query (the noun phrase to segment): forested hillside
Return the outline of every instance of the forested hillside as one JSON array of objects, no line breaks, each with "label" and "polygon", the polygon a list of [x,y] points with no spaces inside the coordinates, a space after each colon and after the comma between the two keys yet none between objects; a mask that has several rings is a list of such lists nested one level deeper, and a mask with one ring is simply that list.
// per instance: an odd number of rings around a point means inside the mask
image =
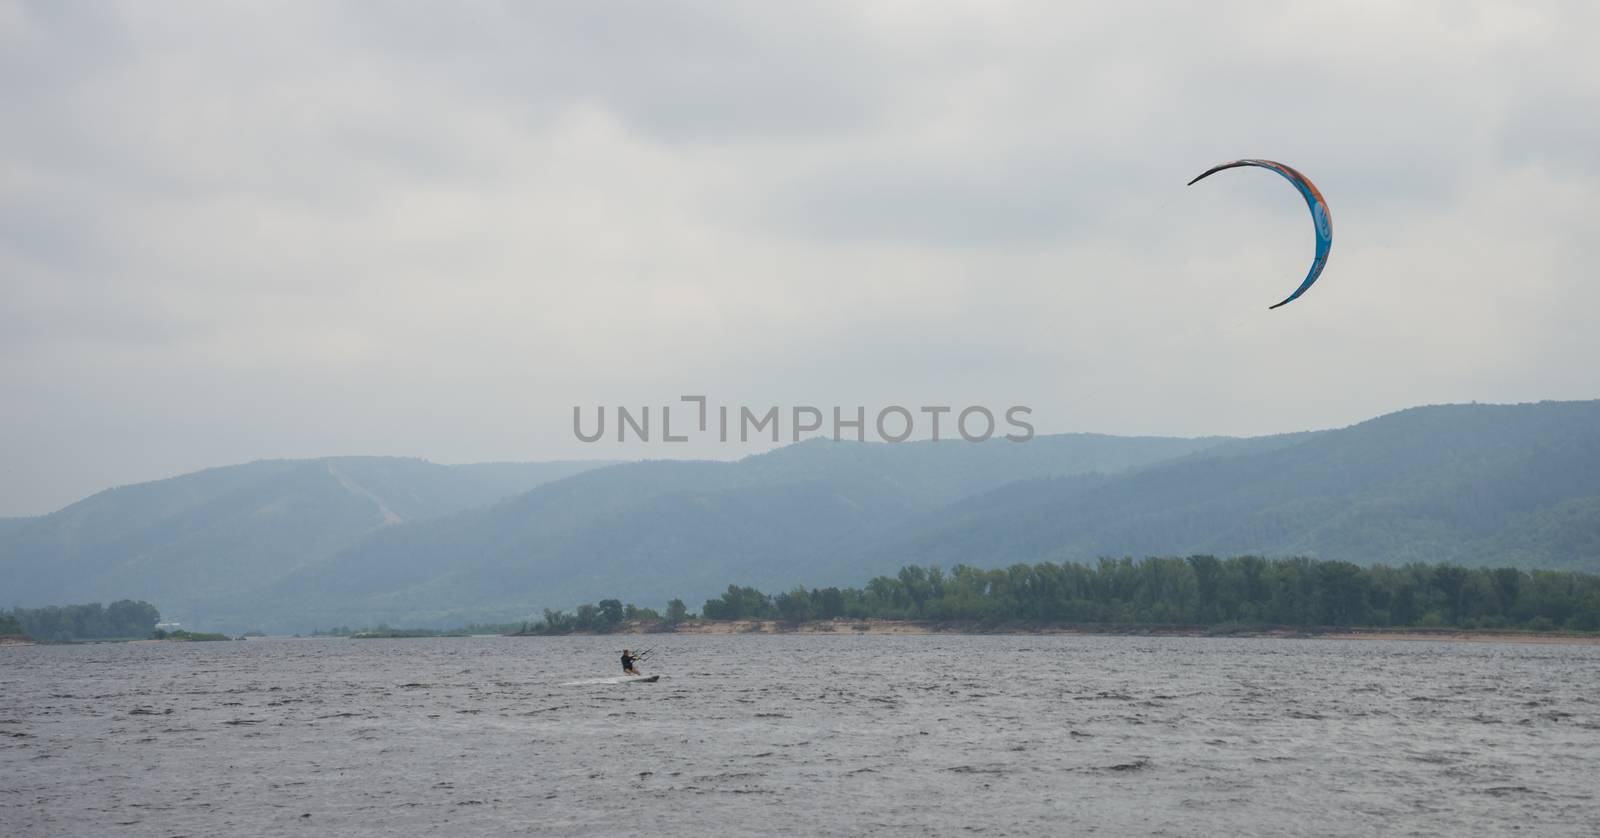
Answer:
[{"label": "forested hillside", "polygon": [[1420,563],[1600,571],[1600,401],[1503,405],[1457,405],[1410,409],[1337,430],[1249,439],[1126,438],[1083,434],[1040,437],[1030,442],[872,444],[810,441],[741,460],[447,467],[411,460],[360,458],[255,463],[105,492],[47,517],[0,522],[0,605],[133,598],[150,600],[176,620],[228,630],[297,630],[339,624],[443,625],[524,619],[544,608],[610,596],[658,607],[671,595],[693,599],[721,591],[730,580],[771,590],[842,585],[908,565],[983,568],[1042,562],[1094,562],[1103,557],[1218,555],[1313,558],[1362,565]]},{"label": "forested hillside", "polygon": [[896,524],[1017,479],[1091,472],[1119,472],[1207,449],[1225,440],[1122,437],[1075,434],[1040,438],[1030,442],[871,444],[814,440],[736,462],[650,461],[608,467],[545,486],[501,504],[444,519],[385,530],[320,564],[302,568],[269,589],[264,597],[298,624],[328,625],[350,612],[386,619],[510,619],[526,615],[527,603],[552,604],[609,592],[649,601],[672,589],[715,590],[731,575],[772,584],[792,584],[824,557],[841,555]]},{"label": "forested hillside", "polygon": [[1201,553],[1317,557],[1363,563],[1447,562],[1600,571],[1600,401],[1505,406],[1463,405],[1411,409],[1338,430],[1289,440],[1279,447],[1220,446],[1202,454],[1132,473],[1100,480],[1056,479],[1017,484],[967,500],[903,527],[899,539],[850,556],[849,563],[883,571],[909,563],[1002,565],[1022,561]]},{"label": "forested hillside", "polygon": [[205,602],[222,595],[253,590],[276,580],[295,567],[315,562],[382,528],[474,508],[602,464],[578,462],[444,466],[410,458],[344,457],[313,460],[275,460],[211,469],[179,477],[107,490],[47,516],[7,520],[0,527],[0,606],[133,597],[174,605]]}]

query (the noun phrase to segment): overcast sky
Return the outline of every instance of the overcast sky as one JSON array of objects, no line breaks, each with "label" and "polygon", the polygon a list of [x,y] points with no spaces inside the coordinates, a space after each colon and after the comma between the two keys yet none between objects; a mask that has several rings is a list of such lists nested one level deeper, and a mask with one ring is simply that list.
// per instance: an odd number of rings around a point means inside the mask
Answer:
[{"label": "overcast sky", "polygon": [[[258,458],[387,453],[450,462],[588,457],[739,456],[736,445],[581,445],[571,433],[572,406],[662,404],[691,393],[728,405],[1030,405],[1039,432],[1241,435],[1340,426],[1414,404],[1600,397],[1600,286],[1592,267],[1600,192],[1600,16],[1594,3],[1135,4],[871,3],[22,3],[0,2],[0,516],[43,513],[106,487]],[[1311,219],[1295,190],[1266,170],[1236,170],[1184,187],[1211,164],[1248,155],[1288,161],[1318,182],[1333,211],[1335,244],[1324,278],[1296,303],[1268,312],[1301,281],[1313,253]]]}]

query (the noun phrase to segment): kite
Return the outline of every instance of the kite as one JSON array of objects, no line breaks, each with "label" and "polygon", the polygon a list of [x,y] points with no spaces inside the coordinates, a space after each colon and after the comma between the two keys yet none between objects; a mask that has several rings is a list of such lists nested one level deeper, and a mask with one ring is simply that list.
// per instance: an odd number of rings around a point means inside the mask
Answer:
[{"label": "kite", "polygon": [[1326,202],[1317,187],[1301,173],[1290,166],[1270,160],[1258,159],[1241,159],[1214,166],[1190,181],[1191,185],[1215,173],[1226,169],[1249,166],[1265,168],[1278,174],[1290,181],[1306,200],[1314,222],[1316,241],[1315,256],[1307,275],[1299,287],[1285,299],[1268,309],[1275,309],[1297,299],[1316,282],[1327,262],[1332,241],[1331,218]]}]

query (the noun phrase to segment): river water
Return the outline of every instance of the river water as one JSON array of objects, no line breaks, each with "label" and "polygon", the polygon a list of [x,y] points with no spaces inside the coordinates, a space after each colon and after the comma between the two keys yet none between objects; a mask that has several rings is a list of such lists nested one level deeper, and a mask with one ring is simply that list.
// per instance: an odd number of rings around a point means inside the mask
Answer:
[{"label": "river water", "polygon": [[[1600,812],[1600,647],[1391,641],[1036,636],[669,636],[266,641],[0,648],[0,835],[924,835],[1189,835],[1596,834]],[[645,672],[664,676],[655,684],[591,683],[616,672],[622,644],[659,645]]]}]

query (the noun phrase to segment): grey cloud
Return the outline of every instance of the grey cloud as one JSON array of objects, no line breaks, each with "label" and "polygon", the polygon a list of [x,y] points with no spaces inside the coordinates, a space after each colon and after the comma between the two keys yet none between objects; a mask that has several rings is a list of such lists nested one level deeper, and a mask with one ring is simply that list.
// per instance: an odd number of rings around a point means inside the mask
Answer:
[{"label": "grey cloud", "polygon": [[87,276],[112,271],[120,254],[111,240],[115,233],[106,226],[111,220],[103,215],[99,207],[65,199],[64,196],[17,190],[0,197],[0,253],[17,260],[10,269],[14,272],[27,271],[30,265],[45,265],[72,275]]},{"label": "grey cloud", "polygon": [[[563,448],[572,403],[657,403],[683,391],[787,403],[1029,401],[1043,432],[1247,433],[1339,424],[1416,401],[1595,397],[1600,337],[1580,315],[1600,302],[1585,272],[1599,175],[1592,4],[1453,7],[1251,3],[1133,9],[1112,6],[681,3],[352,3],[37,3],[0,9],[0,392],[0,513],[42,511],[103,487],[221,462],[359,450],[453,461],[593,455]],[[1204,167],[1238,156],[1269,156],[1301,166],[1329,194],[1339,235],[1324,283],[1292,308],[1263,313],[1305,270],[1307,223],[1292,191],[1263,171],[1184,187]]]},{"label": "grey cloud", "polygon": [[[1100,216],[1110,184],[1130,168],[1125,162],[1042,160],[1013,160],[991,168],[962,161],[911,166],[889,161],[862,162],[792,180],[774,190],[767,219],[777,229],[827,239],[850,241],[896,241],[938,246],[978,247],[1044,240],[1067,240],[1093,226]],[[1140,177],[1128,177],[1127,186],[1137,188]]]},{"label": "grey cloud", "polygon": [[1499,138],[1499,152],[1507,162],[1519,165],[1541,163],[1590,177],[1600,176],[1600,87],[1593,91],[1577,92],[1565,96],[1535,95],[1519,103],[1508,117]]},{"label": "grey cloud", "polygon": [[344,6],[343,36],[381,61],[404,61],[418,79],[449,80],[478,95],[493,95],[506,106],[539,118],[576,103],[593,102],[614,110],[637,129],[664,142],[710,142],[803,136],[849,130],[869,123],[890,93],[882,84],[873,45],[827,23],[783,6],[632,2],[594,5],[511,4],[445,9],[434,4],[391,5],[387,14],[374,17],[363,3]]}]

